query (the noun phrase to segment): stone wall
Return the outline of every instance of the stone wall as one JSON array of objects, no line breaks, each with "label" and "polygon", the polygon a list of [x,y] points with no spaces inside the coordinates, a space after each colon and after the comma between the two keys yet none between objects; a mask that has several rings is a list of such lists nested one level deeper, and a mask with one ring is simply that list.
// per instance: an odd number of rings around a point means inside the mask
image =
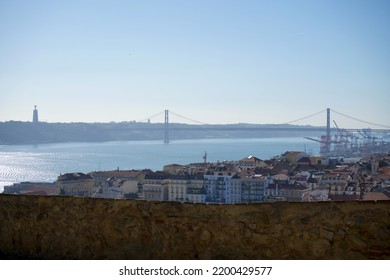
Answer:
[{"label": "stone wall", "polygon": [[26,196],[0,195],[0,257],[12,259],[188,259],[390,259],[390,202],[338,202],[292,203],[284,202],[255,204],[221,205],[187,204],[168,202],[161,203],[140,201],[63,197]]}]

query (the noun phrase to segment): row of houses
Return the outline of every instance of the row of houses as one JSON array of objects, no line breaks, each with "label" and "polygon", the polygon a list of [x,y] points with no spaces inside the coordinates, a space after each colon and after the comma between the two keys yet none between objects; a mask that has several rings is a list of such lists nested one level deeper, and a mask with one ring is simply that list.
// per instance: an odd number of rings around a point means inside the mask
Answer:
[{"label": "row of houses", "polygon": [[[254,176],[243,178],[237,173],[233,174],[229,172],[210,172],[206,174],[173,174],[161,171],[153,172],[149,170],[116,171],[116,177],[113,177],[112,171],[102,172],[89,174],[75,173],[64,174],[59,177],[56,183],[56,191],[58,195],[113,198],[119,199],[124,198],[139,199],[157,201],[175,201],[199,203],[213,202],[218,203],[234,203],[263,201],[268,182],[267,176]],[[131,173],[135,176],[132,177],[125,177]]]},{"label": "row of houses", "polygon": [[94,172],[89,174],[77,173],[61,174],[55,183],[55,195],[121,199],[137,199],[157,201],[175,201],[199,203],[246,203],[281,200],[294,201],[358,200],[366,199],[370,197],[380,200],[389,198],[390,186],[390,155],[373,155],[355,162],[347,163],[341,160],[312,157],[302,152],[289,152],[269,160],[262,160],[252,156],[236,161],[209,163],[194,163],[185,165],[173,164],[164,166],[163,170],[154,172],[148,169],[142,170],[119,170]]}]

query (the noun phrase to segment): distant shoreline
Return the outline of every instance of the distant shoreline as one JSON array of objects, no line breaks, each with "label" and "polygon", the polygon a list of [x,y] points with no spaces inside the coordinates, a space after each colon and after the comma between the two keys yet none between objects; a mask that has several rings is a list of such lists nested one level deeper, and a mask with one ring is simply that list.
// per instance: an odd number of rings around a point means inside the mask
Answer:
[{"label": "distant shoreline", "polygon": [[[10,121],[11,122],[0,122],[0,145],[50,144],[51,143],[72,143],[76,142],[87,143],[98,143],[116,141],[129,141],[164,140],[164,124],[160,123],[140,123],[132,122],[110,123],[38,123]],[[285,125],[232,124],[216,125],[194,125],[173,123],[169,125],[169,140],[204,139],[226,139],[251,138],[315,137],[320,136],[325,131],[324,127]]]}]

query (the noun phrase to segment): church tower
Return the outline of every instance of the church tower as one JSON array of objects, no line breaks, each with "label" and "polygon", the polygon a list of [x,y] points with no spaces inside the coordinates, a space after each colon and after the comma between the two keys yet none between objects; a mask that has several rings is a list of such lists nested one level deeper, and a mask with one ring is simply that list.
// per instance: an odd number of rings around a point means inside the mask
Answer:
[{"label": "church tower", "polygon": [[38,112],[36,104],[34,107],[33,114],[33,123],[38,123]]}]

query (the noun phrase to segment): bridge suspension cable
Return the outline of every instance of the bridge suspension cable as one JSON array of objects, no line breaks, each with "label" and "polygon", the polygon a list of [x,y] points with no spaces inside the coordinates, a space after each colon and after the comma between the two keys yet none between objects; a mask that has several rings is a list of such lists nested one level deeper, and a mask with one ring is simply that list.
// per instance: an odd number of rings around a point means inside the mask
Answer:
[{"label": "bridge suspension cable", "polygon": [[367,124],[389,129],[390,127],[390,126],[388,126],[384,125],[371,122],[366,121],[350,116],[336,111],[332,109],[331,110],[332,112],[348,118],[357,121]]},{"label": "bridge suspension cable", "polygon": [[143,122],[156,117],[163,114],[165,111],[162,111],[158,113],[146,118],[139,121],[139,122]]},{"label": "bridge suspension cable", "polygon": [[302,120],[307,119],[320,114],[325,112],[327,110],[325,109],[323,110],[321,110],[321,111],[307,116],[294,120],[284,123],[281,124],[291,124]]},{"label": "bridge suspension cable", "polygon": [[191,119],[176,113],[171,111],[168,111],[172,114],[176,116],[186,120],[192,122],[203,125],[209,125],[206,123],[202,122]]}]

